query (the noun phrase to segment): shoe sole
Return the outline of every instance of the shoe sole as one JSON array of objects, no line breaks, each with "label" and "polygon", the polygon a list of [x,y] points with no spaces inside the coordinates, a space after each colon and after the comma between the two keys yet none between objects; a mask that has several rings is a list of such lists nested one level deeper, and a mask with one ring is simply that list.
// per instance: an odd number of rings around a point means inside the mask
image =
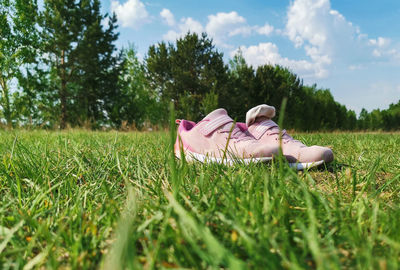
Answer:
[{"label": "shoe sole", "polygon": [[304,163],[289,163],[289,166],[292,168],[296,168],[294,169],[301,170],[308,169],[310,168],[319,166],[325,163],[324,159],[319,161]]},{"label": "shoe sole", "polygon": [[[246,159],[238,158],[234,159],[228,158],[222,158],[212,157],[205,155],[188,151],[185,151],[185,157],[186,161],[191,162],[195,162],[195,161],[203,163],[215,163],[228,165],[239,164],[261,163],[265,163],[271,161],[273,157],[252,158],[244,158]],[[181,159],[181,155],[175,153],[175,156],[179,159]]]}]

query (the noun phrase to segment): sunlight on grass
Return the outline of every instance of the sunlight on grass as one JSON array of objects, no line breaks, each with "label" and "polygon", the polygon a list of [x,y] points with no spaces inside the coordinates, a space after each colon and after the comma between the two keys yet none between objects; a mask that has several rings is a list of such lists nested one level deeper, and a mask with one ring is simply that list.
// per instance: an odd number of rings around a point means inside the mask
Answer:
[{"label": "sunlight on grass", "polygon": [[0,265],[2,269],[15,268],[100,268],[107,269],[146,268],[183,268],[210,269],[287,268],[298,269],[307,268],[330,269],[352,268],[365,269],[395,269],[400,267],[400,210],[399,206],[400,176],[399,148],[400,134],[354,134],[350,133],[298,134],[294,137],[310,144],[328,145],[333,148],[336,160],[325,167],[297,173],[283,164],[223,166],[214,164],[184,163],[170,158],[172,138],[165,132],[142,133],[94,132],[81,131],[61,132],[31,131],[0,132]]}]

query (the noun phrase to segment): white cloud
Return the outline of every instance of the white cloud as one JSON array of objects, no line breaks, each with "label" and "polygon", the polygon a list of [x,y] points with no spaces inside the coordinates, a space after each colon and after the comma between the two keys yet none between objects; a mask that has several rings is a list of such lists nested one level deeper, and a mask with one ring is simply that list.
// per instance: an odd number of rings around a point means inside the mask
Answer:
[{"label": "white cloud", "polygon": [[116,13],[118,19],[123,27],[131,27],[137,29],[142,25],[146,23],[150,22],[150,18],[145,6],[141,1],[137,0],[129,0],[121,5],[118,1],[111,1],[111,11]]},{"label": "white cloud", "polygon": [[379,48],[375,48],[372,52],[372,54],[374,57],[384,61],[391,62],[400,63],[400,62],[398,62],[400,59],[400,52],[398,49],[394,49],[390,48],[386,49]]},{"label": "white cloud", "polygon": [[[400,64],[400,47],[393,47],[391,39],[383,37],[370,38],[348,20],[338,11],[331,8],[330,0],[293,0],[287,10],[287,21],[284,29],[276,29],[271,25],[267,23],[261,26],[255,25],[249,25],[244,17],[239,15],[236,11],[218,13],[209,15],[204,25],[192,18],[183,18],[178,22],[173,24],[174,20],[170,19],[171,28],[162,38],[172,41],[190,31],[198,33],[206,31],[218,47],[233,49],[231,38],[239,35],[243,37],[254,35],[269,36],[274,33],[288,38],[298,48],[304,50],[305,58],[294,60],[281,55],[276,45],[265,40],[251,46],[242,47],[246,60],[251,64],[256,66],[267,63],[283,65],[292,69],[301,76],[309,79],[325,78],[337,70],[356,70],[368,68],[368,64],[389,61]],[[160,14],[168,23],[167,18],[174,17],[169,10],[163,10]]]},{"label": "white cloud", "polygon": [[330,0],[295,0],[290,5],[287,12],[287,19],[286,28],[284,33],[294,44],[298,48],[303,48],[306,54],[320,69],[316,74],[322,74],[329,75],[328,71],[340,65],[348,66],[352,71],[357,66],[353,63],[362,62],[372,62],[378,59],[384,61],[384,58],[400,59],[400,54],[399,50],[392,48],[390,39],[382,37],[375,39],[368,39],[368,35],[361,33],[360,29],[347,20],[344,16],[337,11],[331,9]]},{"label": "white cloud", "polygon": [[306,53],[320,70],[315,73],[320,74],[328,75],[328,67],[336,58],[340,54],[346,53],[353,54],[358,43],[359,30],[349,22],[337,11],[331,9],[330,0],[295,0],[289,7],[287,15],[286,34],[296,47],[303,47]]},{"label": "white cloud", "polygon": [[372,53],[373,56],[377,57],[381,57],[382,55],[381,51],[377,49],[374,49]]},{"label": "white cloud", "polygon": [[232,47],[225,42],[229,37],[237,35],[249,35],[252,31],[251,27],[250,27],[245,24],[246,20],[233,11],[229,13],[218,13],[215,15],[208,15],[208,22],[204,28],[200,22],[199,22],[190,17],[188,18],[182,18],[179,23],[174,30],[170,30],[162,37],[167,40],[172,41],[186,34],[188,31],[200,34],[205,31],[209,36],[213,38],[216,44],[223,47]]},{"label": "white cloud", "polygon": [[200,34],[204,31],[204,29],[200,22],[197,21],[190,17],[188,18],[182,18],[178,26],[178,30],[170,30],[165,34],[163,35],[163,39],[170,41],[173,41],[180,37],[184,35],[188,32]]},{"label": "white cloud", "polygon": [[387,38],[379,37],[376,39],[369,39],[368,44],[372,47],[373,47],[372,55],[376,58],[381,59],[385,59],[391,61],[396,61],[400,60],[400,50],[391,46],[391,39]]},{"label": "white cloud", "polygon": [[[292,60],[281,56],[279,52],[278,47],[274,44],[269,42],[267,43],[261,43],[256,46],[252,46],[246,47],[244,46],[240,47],[241,52],[247,63],[253,66],[258,66],[266,64],[279,65],[293,69],[297,73],[303,76],[307,76],[307,74],[316,74],[317,77],[321,77],[325,76],[325,70],[321,70],[318,64],[309,61],[303,60]],[[232,51],[230,56],[232,57],[236,54],[238,50],[234,50],[236,51]]]},{"label": "white cloud", "polygon": [[200,22],[197,21],[189,17],[190,18],[182,19],[183,23],[180,27],[180,29],[182,32],[186,32],[189,30],[196,33],[200,33],[204,31],[204,29]]},{"label": "white cloud", "polygon": [[174,26],[175,24],[175,20],[174,16],[170,10],[164,8],[160,13],[160,15],[163,19],[166,24],[170,26]]},{"label": "white cloud", "polygon": [[207,32],[212,35],[216,35],[221,33],[222,32],[226,32],[230,30],[225,28],[234,28],[234,26],[241,25],[245,23],[246,21],[243,16],[238,15],[238,13],[234,11],[233,11],[229,13],[220,12],[215,15],[209,15],[208,18],[208,23],[206,27]]},{"label": "white cloud", "polygon": [[360,64],[356,65],[358,64],[352,64],[354,65],[350,65],[349,64],[348,69],[352,71],[356,70],[360,70],[365,68],[366,67]]},{"label": "white cloud", "polygon": [[267,22],[264,26],[256,28],[256,31],[258,34],[267,36],[271,34],[274,30],[274,27],[270,25]]},{"label": "white cloud", "polygon": [[232,46],[227,43],[228,38],[236,35],[247,36],[254,34],[264,35],[268,36],[273,32],[274,28],[267,23],[263,26],[252,26],[248,25],[245,18],[240,16],[237,12],[233,11],[228,13],[221,12],[214,15],[208,15],[208,22],[205,28],[207,33],[213,38],[217,45],[228,48],[232,48]]},{"label": "white cloud", "polygon": [[391,42],[392,41],[388,38],[379,37],[376,39],[371,39],[369,40],[369,44],[375,46],[382,48],[387,47]]},{"label": "white cloud", "polygon": [[172,13],[165,8],[160,14],[169,26],[175,26],[165,34],[163,38],[171,41],[187,33],[188,29],[192,32],[200,33],[205,31],[214,41],[216,45],[226,48],[232,48],[233,46],[229,44],[229,38],[239,35],[244,36],[248,36],[254,34],[264,35],[269,36],[274,30],[273,26],[267,23],[263,26],[252,26],[248,25],[245,18],[241,16],[235,11],[227,13],[225,12],[220,12],[216,14],[209,15],[205,27],[199,22],[191,18],[182,18],[178,24],[171,22],[176,22],[173,20],[168,24],[167,18],[173,17]]},{"label": "white cloud", "polygon": [[251,35],[253,28],[249,26],[241,26],[243,27],[239,27],[228,32],[228,36],[230,37],[238,35],[247,36]]},{"label": "white cloud", "polygon": [[214,15],[208,15],[208,22],[205,28],[206,32],[213,38],[216,44],[225,47],[231,47],[225,42],[228,37],[240,34],[248,34],[252,31],[246,27],[246,22],[245,17],[240,16],[237,12],[233,11],[228,13],[221,12]]}]

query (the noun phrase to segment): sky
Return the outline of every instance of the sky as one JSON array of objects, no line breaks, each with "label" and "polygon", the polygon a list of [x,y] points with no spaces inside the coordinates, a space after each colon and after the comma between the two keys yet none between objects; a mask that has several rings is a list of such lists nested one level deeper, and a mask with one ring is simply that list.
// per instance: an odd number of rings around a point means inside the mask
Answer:
[{"label": "sky", "polygon": [[336,100],[359,113],[363,107],[369,110],[387,108],[390,103],[398,103],[400,95],[400,0],[273,0],[204,0],[200,1],[188,0],[162,0],[157,1],[135,0],[101,0],[103,12],[117,15],[120,35],[117,45],[120,49],[134,44],[141,59],[145,56],[149,46],[162,41],[173,42],[188,31],[200,33],[205,32],[212,38],[218,50],[224,53],[226,63],[240,49],[248,64],[255,67],[265,64],[277,64],[287,67],[297,74],[308,85],[317,84],[318,88],[329,89]]}]

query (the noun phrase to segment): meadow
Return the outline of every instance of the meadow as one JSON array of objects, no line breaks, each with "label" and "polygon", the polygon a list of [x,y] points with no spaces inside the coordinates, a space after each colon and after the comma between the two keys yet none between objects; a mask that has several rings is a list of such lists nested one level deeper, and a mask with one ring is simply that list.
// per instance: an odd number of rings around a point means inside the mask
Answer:
[{"label": "meadow", "polygon": [[291,169],[280,158],[269,164],[236,165],[231,167],[214,164],[189,164],[172,158],[171,135],[167,132],[99,132],[74,130],[61,132],[49,131],[0,131],[0,269],[164,269],[168,268],[199,269],[400,269],[400,133],[298,133],[293,136],[310,145],[314,144],[331,146],[335,154],[335,162],[322,167],[299,173]]}]

